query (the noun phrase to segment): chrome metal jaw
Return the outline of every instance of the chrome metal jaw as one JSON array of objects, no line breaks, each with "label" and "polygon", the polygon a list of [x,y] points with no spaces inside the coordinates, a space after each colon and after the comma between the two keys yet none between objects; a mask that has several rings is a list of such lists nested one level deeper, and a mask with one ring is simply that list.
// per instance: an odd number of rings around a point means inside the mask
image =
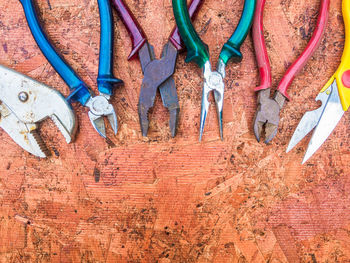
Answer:
[{"label": "chrome metal jaw", "polygon": [[211,71],[211,65],[209,61],[204,65],[203,74],[204,72],[204,84],[203,89],[201,110],[200,133],[200,137],[199,139],[201,142],[204,129],[206,119],[209,109],[210,103],[208,99],[210,92],[213,91],[214,93],[214,97],[215,101],[218,120],[219,124],[220,134],[221,139],[223,140],[223,131],[222,118],[224,95],[224,91],[225,87],[224,83],[225,71],[225,65],[222,60],[219,60],[217,67],[218,71]]},{"label": "chrome metal jaw", "polygon": [[118,127],[117,116],[113,106],[109,103],[110,95],[100,93],[100,95],[91,98],[87,101],[86,105],[90,110],[88,114],[90,120],[92,124],[95,129],[102,137],[106,138],[106,130],[104,121],[104,117],[108,117],[107,118],[115,134],[117,134]]},{"label": "chrome metal jaw", "polygon": [[321,93],[316,97],[316,101],[321,101],[322,105],[317,109],[313,111],[306,112],[297,127],[289,144],[287,151],[288,152],[293,148],[312,130],[315,129],[311,138],[302,163],[304,164],[321,146],[326,140],[335,128],[341,119],[345,112],[344,111],[340,99],[336,79],[334,81],[325,91]]},{"label": "chrome metal jaw", "polygon": [[72,141],[74,137],[76,129],[76,120],[75,115],[71,107],[63,96],[57,91],[24,75],[2,66],[0,66],[0,127],[4,129],[15,142],[27,151],[39,157],[46,157],[49,153],[37,130],[38,123],[48,118],[52,119],[63,135],[68,143]]}]

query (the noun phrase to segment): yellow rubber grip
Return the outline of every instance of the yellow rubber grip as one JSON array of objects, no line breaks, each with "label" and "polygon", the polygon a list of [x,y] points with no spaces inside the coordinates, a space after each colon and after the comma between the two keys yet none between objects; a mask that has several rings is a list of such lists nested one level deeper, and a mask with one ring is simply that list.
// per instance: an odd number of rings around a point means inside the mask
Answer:
[{"label": "yellow rubber grip", "polygon": [[342,0],[342,8],[343,16],[345,27],[345,44],[343,54],[341,59],[341,63],[337,70],[321,91],[321,93],[325,91],[334,81],[335,78],[336,80],[341,101],[344,111],[347,111],[350,105],[350,0]]}]

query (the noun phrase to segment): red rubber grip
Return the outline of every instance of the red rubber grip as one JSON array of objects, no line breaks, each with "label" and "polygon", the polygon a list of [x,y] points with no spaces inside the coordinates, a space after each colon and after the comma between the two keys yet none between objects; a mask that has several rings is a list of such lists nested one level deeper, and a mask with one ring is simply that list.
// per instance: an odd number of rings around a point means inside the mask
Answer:
[{"label": "red rubber grip", "polygon": [[137,53],[147,41],[146,37],[141,27],[126,4],[121,0],[111,0],[118,14],[122,20],[126,28],[127,29],[132,41],[132,50],[128,58],[128,60],[134,58]]},{"label": "red rubber grip", "polygon": [[263,16],[265,1],[267,0],[257,0],[255,15],[253,22],[252,31],[254,47],[257,61],[260,75],[260,86],[254,90],[257,91],[266,89],[271,88],[272,79],[271,68],[268,55],[264,37],[263,28]]},{"label": "red rubber grip", "polygon": [[[175,27],[170,35],[169,40],[175,47],[178,51],[180,51],[184,49],[185,47],[177,27]],[[198,12],[204,1],[205,0],[192,0],[189,7],[189,13],[192,20],[195,18]]]},{"label": "red rubber grip", "polygon": [[299,57],[287,71],[280,83],[277,89],[282,94],[289,100],[289,97],[287,93],[288,89],[295,77],[302,69],[320,45],[323,35],[325,31],[328,19],[330,0],[321,0],[321,4],[316,27],[312,36],[307,46],[303,52]]}]

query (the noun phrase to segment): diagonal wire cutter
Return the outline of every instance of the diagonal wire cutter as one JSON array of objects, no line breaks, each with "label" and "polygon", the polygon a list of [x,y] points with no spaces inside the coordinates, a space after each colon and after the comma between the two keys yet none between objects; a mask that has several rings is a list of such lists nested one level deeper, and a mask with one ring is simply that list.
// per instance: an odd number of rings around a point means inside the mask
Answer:
[{"label": "diagonal wire cutter", "polygon": [[[176,136],[180,108],[175,83],[173,76],[175,69],[176,62],[178,54],[184,48],[177,27],[172,32],[168,41],[163,48],[162,57],[156,60],[153,46],[148,42],[144,32],[127,5],[121,0],[113,0],[114,7],[118,13],[127,29],[132,40],[132,50],[128,59],[132,59],[138,54],[144,76],[141,88],[138,106],[138,111],[142,135],[146,137],[149,129],[149,110],[153,107],[157,91],[159,88],[163,104],[169,111],[170,118],[169,125],[172,137]],[[193,0],[190,6],[191,17],[195,15],[201,5],[202,0]]]},{"label": "diagonal wire cutter", "polygon": [[342,0],[342,9],[345,26],[345,44],[341,62],[337,70],[320,92],[316,98],[316,101],[321,101],[322,105],[317,110],[306,112],[296,129],[290,142],[287,151],[288,152],[296,146],[310,131],[314,129],[312,136],[303,160],[303,164],[317,151],[330,135],[337,125],[346,111],[349,109],[350,103],[350,0]]},{"label": "diagonal wire cutter", "polygon": [[173,11],[180,34],[187,48],[187,55],[186,62],[195,61],[201,69],[203,67],[204,80],[201,109],[200,132],[200,136],[199,140],[201,141],[204,129],[204,127],[210,104],[208,98],[210,92],[213,90],[216,107],[221,139],[223,140],[223,125],[222,118],[225,84],[224,86],[225,70],[226,64],[231,60],[236,63],[242,61],[242,55],[240,51],[240,47],[246,38],[252,23],[255,7],[256,0],[245,0],[244,6],[241,18],[237,27],[233,34],[223,47],[221,52],[216,71],[212,71],[209,56],[208,46],[204,44],[195,30],[191,22],[188,10],[186,4],[186,0],[173,0]]},{"label": "diagonal wire cutter", "polygon": [[256,14],[254,19],[252,32],[255,51],[261,78],[261,85],[254,90],[258,93],[257,97],[258,105],[253,124],[254,133],[257,141],[260,141],[265,127],[265,144],[269,143],[276,135],[280,118],[280,114],[285,102],[288,98],[287,91],[293,81],[296,75],[300,72],[317,49],[322,39],[327,23],[330,0],[321,0],[321,4],[316,28],[311,39],[303,52],[287,71],[278,86],[273,98],[270,98],[271,88],[271,70],[265,42],[263,30],[263,13],[265,2],[265,0],[257,0]]},{"label": "diagonal wire cutter", "polygon": [[113,76],[113,66],[112,62],[113,54],[113,20],[111,8],[109,0],[98,0],[101,26],[100,45],[99,70],[97,79],[97,83],[99,92],[99,96],[94,96],[93,92],[88,88],[87,84],[82,81],[74,71],[55,50],[45,34],[39,22],[35,9],[33,0],[20,0],[22,4],[27,20],[33,36],[42,52],[50,63],[70,88],[71,92],[67,100],[71,100],[79,102],[80,104],[89,108],[89,118],[94,128],[102,137],[106,138],[106,133],[104,121],[104,117],[108,117],[107,118],[115,134],[116,134],[118,129],[117,118],[114,108],[109,102],[113,90],[113,86],[122,84],[123,82]]}]

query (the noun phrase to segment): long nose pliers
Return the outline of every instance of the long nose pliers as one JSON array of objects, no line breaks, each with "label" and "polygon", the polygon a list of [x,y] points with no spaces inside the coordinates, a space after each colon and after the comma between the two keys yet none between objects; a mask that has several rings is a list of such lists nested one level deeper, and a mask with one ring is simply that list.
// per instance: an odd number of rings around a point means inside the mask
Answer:
[{"label": "long nose pliers", "polygon": [[342,9],[345,26],[345,44],[341,62],[337,70],[320,92],[316,98],[316,101],[321,101],[322,105],[317,110],[306,112],[296,129],[290,142],[287,151],[288,152],[307,135],[310,131],[314,129],[314,131],[304,157],[303,162],[304,163],[317,151],[326,140],[338,124],[345,112],[349,109],[350,103],[350,0],[342,0]]},{"label": "long nose pliers", "polygon": [[217,65],[217,71],[212,71],[209,59],[209,53],[207,45],[203,43],[193,26],[191,22],[186,4],[186,0],[173,0],[173,11],[180,34],[187,48],[187,55],[186,62],[195,61],[201,69],[203,67],[204,79],[202,98],[200,128],[200,141],[202,138],[204,127],[210,104],[208,100],[209,93],[213,91],[215,100],[221,138],[223,141],[223,127],[222,118],[225,84],[224,86],[225,70],[226,64],[231,60],[234,62],[241,62],[242,58],[242,54],[240,51],[240,47],[246,38],[252,23],[255,8],[256,0],[245,0],[244,6],[241,18],[237,27],[233,34],[223,47]]},{"label": "long nose pliers", "polygon": [[303,68],[317,49],[321,41],[327,24],[329,7],[330,0],[321,0],[321,3],[316,28],[306,48],[298,58],[287,71],[278,86],[273,98],[270,98],[271,88],[272,83],[271,76],[271,70],[265,42],[263,30],[263,13],[265,0],[257,0],[256,14],[254,19],[252,32],[255,51],[261,78],[261,85],[254,90],[258,93],[257,97],[258,105],[253,124],[254,133],[257,141],[260,141],[265,127],[265,143],[269,143],[276,135],[280,118],[280,112],[282,109],[286,100],[289,99],[287,92],[288,89],[295,77]]},{"label": "long nose pliers", "polygon": [[[127,29],[132,39],[132,50],[128,59],[132,59],[138,54],[141,64],[142,71],[144,75],[139,98],[138,111],[142,135],[147,136],[149,125],[149,119],[148,115],[151,108],[153,107],[157,91],[159,89],[164,106],[169,110],[170,119],[169,124],[172,137],[176,135],[178,121],[180,108],[174,79],[173,77],[178,53],[183,49],[183,44],[179,35],[177,27],[172,32],[168,40],[163,49],[162,56],[158,61],[155,57],[153,45],[148,43],[147,39],[143,30],[126,4],[121,0],[112,0],[115,8]],[[194,16],[201,6],[202,0],[193,0],[190,6],[190,10],[191,16]]]},{"label": "long nose pliers", "polygon": [[70,88],[71,92],[67,100],[71,100],[79,102],[80,104],[89,108],[88,116],[93,126],[102,137],[106,138],[106,131],[103,117],[106,116],[115,134],[116,134],[118,129],[117,118],[115,111],[109,100],[113,90],[113,86],[123,84],[121,80],[114,77],[112,60],[113,56],[113,26],[111,6],[108,0],[98,0],[101,26],[100,39],[100,45],[99,68],[97,80],[97,84],[99,92],[99,96],[94,96],[93,92],[88,88],[87,84],[82,81],[74,71],[55,50],[40,25],[35,9],[33,0],[20,0],[22,4],[26,17],[29,26],[33,36],[42,52],[50,63]]}]

